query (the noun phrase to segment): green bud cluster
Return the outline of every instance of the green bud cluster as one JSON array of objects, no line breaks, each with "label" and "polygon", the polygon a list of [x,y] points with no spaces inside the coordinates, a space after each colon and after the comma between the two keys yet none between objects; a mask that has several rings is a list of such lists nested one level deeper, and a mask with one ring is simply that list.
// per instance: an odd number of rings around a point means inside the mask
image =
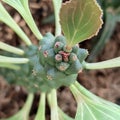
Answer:
[{"label": "green bud cluster", "polygon": [[[82,64],[88,54],[88,51],[84,49],[79,48],[77,45],[69,49],[67,48],[66,41],[65,37],[61,35],[61,36],[54,37],[51,33],[47,33],[39,43],[39,46],[35,46],[35,45],[28,47],[30,48],[26,50],[25,49],[26,53],[25,57],[27,57],[31,60],[30,61],[28,64],[20,66],[22,67],[22,71],[20,72],[16,72],[13,76],[13,72],[9,72],[10,76],[11,74],[12,78],[11,80],[9,76],[8,75],[9,81],[17,83],[24,86],[30,90],[28,91],[34,91],[34,92],[38,91],[42,91],[47,92],[54,88],[56,89],[62,86],[68,86],[75,82],[78,72],[82,70],[83,69],[83,65]],[[15,79],[17,81],[12,81]]]},{"label": "green bud cluster", "polygon": [[43,67],[47,65],[48,65],[55,68],[56,70],[65,74],[66,75],[76,74],[80,71],[81,71],[83,67],[82,64],[82,63],[87,56],[88,55],[88,51],[86,49],[82,49],[77,45],[73,47],[68,49],[66,43],[65,37],[61,35],[62,36],[58,36],[55,38],[49,33],[48,32],[40,42],[39,50],[39,54],[40,58],[43,58],[39,60],[41,61],[40,62]]}]

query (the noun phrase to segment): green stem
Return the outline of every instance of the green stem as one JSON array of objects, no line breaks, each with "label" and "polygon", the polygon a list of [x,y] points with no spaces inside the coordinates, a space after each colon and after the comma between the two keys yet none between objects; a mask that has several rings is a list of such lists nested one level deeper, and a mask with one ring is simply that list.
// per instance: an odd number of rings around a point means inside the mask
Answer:
[{"label": "green stem", "polygon": [[70,87],[70,89],[75,98],[77,102],[78,103],[82,101],[83,101],[83,97],[82,99],[80,92],[74,84],[73,83]]},{"label": "green stem", "polygon": [[56,36],[61,35],[61,26],[59,21],[60,21],[59,15],[61,6],[62,4],[62,0],[52,0],[53,2],[54,9],[55,15],[55,21],[56,29],[55,34]]},{"label": "green stem", "polygon": [[30,11],[28,3],[28,0],[3,0],[3,1],[14,8],[19,12],[26,22],[27,24],[30,28],[34,34],[37,38],[38,40],[42,39],[42,35],[39,31],[38,28],[35,23]]},{"label": "green stem", "polygon": [[23,55],[24,53],[24,51],[20,49],[7,44],[2,42],[0,42],[0,49],[13,53],[20,55]]},{"label": "green stem", "polygon": [[80,93],[88,98],[92,99],[90,100],[94,100],[98,101],[98,97],[86,89],[76,81],[74,84],[74,85],[78,90],[79,92],[80,90]]},{"label": "green stem", "polygon": [[13,64],[3,63],[1,65],[0,63],[0,67],[5,68],[7,68],[15,70],[20,70],[20,67],[16,65]]},{"label": "green stem", "polygon": [[28,46],[32,45],[31,41],[29,39],[19,26],[17,24],[9,14],[1,3],[0,1],[0,21],[4,22],[6,24],[14,30],[18,35]]},{"label": "green stem", "polygon": [[51,120],[59,120],[58,110],[57,99],[57,94],[55,89],[54,88],[48,96],[48,101],[50,106],[51,112]]},{"label": "green stem", "polygon": [[18,113],[11,117],[7,119],[4,120],[28,120],[29,119],[29,115],[32,104],[34,97],[34,96],[31,92],[28,96],[28,97],[24,106],[23,107]]},{"label": "green stem", "polygon": [[104,69],[109,68],[120,67],[120,57],[119,57],[112,59],[100,62],[94,63],[90,63],[84,62],[83,65],[85,69]]},{"label": "green stem", "polygon": [[0,55],[0,63],[10,63],[21,64],[29,62],[29,59],[25,58],[18,58],[8,57]]},{"label": "green stem", "polygon": [[41,93],[41,96],[38,109],[37,114],[35,118],[35,120],[45,120],[45,99],[46,97],[45,93]]}]

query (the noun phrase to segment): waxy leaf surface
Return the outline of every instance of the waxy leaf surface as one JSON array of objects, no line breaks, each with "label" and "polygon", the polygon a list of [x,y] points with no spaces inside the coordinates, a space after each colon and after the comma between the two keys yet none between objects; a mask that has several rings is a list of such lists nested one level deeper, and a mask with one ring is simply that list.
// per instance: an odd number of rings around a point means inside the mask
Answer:
[{"label": "waxy leaf surface", "polygon": [[61,9],[60,14],[60,21],[62,28],[64,34],[67,39],[67,42],[68,46],[72,46],[76,44],[92,37],[96,35],[101,27],[103,22],[102,21],[101,16],[102,18],[102,11],[99,6],[96,0],[71,0],[71,1],[64,3]]},{"label": "waxy leaf surface", "polygon": [[78,106],[76,115],[75,120],[89,120],[87,119],[92,120],[119,120],[120,118],[120,108],[119,106],[115,104],[98,97],[87,90],[78,83],[76,81],[75,85],[77,89],[77,94],[75,95],[80,96],[76,98],[82,98],[77,100]]}]

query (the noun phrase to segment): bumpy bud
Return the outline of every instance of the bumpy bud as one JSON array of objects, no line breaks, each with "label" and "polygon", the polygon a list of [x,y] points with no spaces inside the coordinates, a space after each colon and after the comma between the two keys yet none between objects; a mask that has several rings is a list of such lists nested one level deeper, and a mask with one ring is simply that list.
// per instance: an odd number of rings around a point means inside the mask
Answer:
[{"label": "bumpy bud", "polygon": [[44,38],[40,40],[39,44],[40,46],[45,45],[47,45],[48,43],[49,47],[52,47],[53,46],[55,37],[50,33],[48,33],[50,32],[46,33],[44,37],[42,37]]},{"label": "bumpy bud", "polygon": [[45,50],[43,53],[45,61],[49,64],[52,65],[56,64],[55,63],[55,59],[54,58],[55,54],[53,49],[48,49],[50,50]]},{"label": "bumpy bud", "polygon": [[62,35],[58,36],[55,38],[55,43],[58,42],[62,42],[65,46],[66,44],[66,38]]},{"label": "bumpy bud", "polygon": [[77,60],[73,62],[70,66],[65,72],[66,74],[70,75],[71,74],[75,74],[79,72],[82,68],[82,64],[80,63],[78,59]]},{"label": "bumpy bud", "polygon": [[[67,76],[63,73],[59,71],[55,68],[51,67],[53,68],[49,68],[47,71],[47,79],[50,80],[55,80],[61,79]],[[56,81],[56,82],[57,82],[58,81]]]},{"label": "bumpy bud", "polygon": [[79,48],[78,53],[77,51],[77,56],[80,62],[82,63],[88,55],[88,51],[85,49]]},{"label": "bumpy bud", "polygon": [[56,42],[54,45],[54,49],[55,53],[56,53],[61,50],[63,49],[64,44],[61,42]]},{"label": "bumpy bud", "polygon": [[76,54],[74,53],[70,53],[69,59],[69,63],[72,63],[78,59]]},{"label": "bumpy bud", "polygon": [[78,45],[71,48],[65,47],[67,46],[66,43],[65,37],[63,36],[62,35],[55,38],[51,33],[47,33],[39,43],[39,45],[38,47],[34,45],[31,46],[26,49],[25,50],[25,56],[23,57],[26,57],[30,59],[30,62],[27,64],[20,66],[22,67],[22,71],[18,72],[16,71],[14,75],[12,71],[9,71],[8,79],[10,79],[12,83],[14,81],[21,85],[23,85],[31,91],[33,92],[40,91],[45,92],[49,92],[52,88],[56,89],[64,85],[65,86],[71,85],[71,84],[75,82],[77,75],[78,72],[82,70],[82,63],[88,54],[87,50],[83,49],[79,49]]},{"label": "bumpy bud", "polygon": [[72,48],[67,46],[64,46],[63,49],[64,51],[70,53],[72,50]]},{"label": "bumpy bud", "polygon": [[72,52],[76,54],[77,54],[77,53],[79,49],[79,45],[77,43],[76,45],[72,47]]},{"label": "bumpy bud", "polygon": [[60,54],[56,54],[55,57],[55,61],[58,62],[62,62],[62,55]]},{"label": "bumpy bud", "polygon": [[66,71],[70,65],[68,64],[70,63],[60,62],[62,63],[57,63],[56,66],[57,69],[61,71]]}]

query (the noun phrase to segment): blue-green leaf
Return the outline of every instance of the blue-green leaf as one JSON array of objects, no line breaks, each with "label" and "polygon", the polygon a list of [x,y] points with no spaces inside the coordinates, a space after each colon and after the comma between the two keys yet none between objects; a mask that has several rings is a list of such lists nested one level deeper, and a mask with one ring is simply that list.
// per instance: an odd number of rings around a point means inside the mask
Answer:
[{"label": "blue-green leaf", "polygon": [[62,28],[64,34],[67,39],[67,42],[68,46],[72,46],[76,44],[92,37],[96,35],[101,27],[102,23],[103,23],[101,18],[102,16],[102,11],[96,1],[97,0],[69,0],[71,1],[67,2],[62,6],[60,14],[60,21]]},{"label": "blue-green leaf", "polygon": [[34,34],[38,39],[38,40],[42,39],[42,36],[37,27],[31,14],[28,4],[28,0],[3,0],[3,1],[17,10],[25,20],[28,25]]},{"label": "blue-green leaf", "polygon": [[93,94],[80,85],[77,81],[73,86],[72,84],[70,88],[74,96],[77,101],[78,106],[77,108],[76,117],[75,115],[75,120],[119,120],[120,118],[120,107],[115,104],[98,97]]}]

